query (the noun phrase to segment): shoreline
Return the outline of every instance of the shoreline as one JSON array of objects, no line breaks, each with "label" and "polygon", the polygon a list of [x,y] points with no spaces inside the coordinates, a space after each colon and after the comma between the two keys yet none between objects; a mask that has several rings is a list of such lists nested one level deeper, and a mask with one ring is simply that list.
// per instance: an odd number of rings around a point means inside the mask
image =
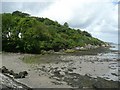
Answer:
[{"label": "shoreline", "polygon": [[[104,76],[100,78],[108,79],[110,81],[108,77],[118,77],[116,73],[114,72],[113,71],[116,71],[115,67],[113,66],[117,65],[117,61],[114,57],[110,59],[106,59],[105,60],[106,56],[97,55],[89,55],[79,56],[68,54],[48,55],[37,55],[37,59],[35,54],[29,54],[11,53],[3,53],[2,57],[3,59],[3,66],[4,64],[7,68],[11,69],[16,72],[19,72],[24,70],[28,71],[29,75],[25,78],[21,79],[16,79],[22,83],[26,84],[28,86],[35,88],[41,88],[39,87],[47,88],[51,87],[55,88],[60,87],[58,88],[66,87],[70,88],[72,86],[67,83],[72,82],[73,81],[66,81],[66,79],[60,79],[59,74],[57,77],[54,73],[55,70],[59,71],[60,70],[62,75],[67,75],[71,77],[72,72],[73,73],[73,77],[77,75],[78,75],[79,78],[87,76],[95,79],[100,76],[98,75],[102,75]],[[29,58],[36,57],[34,58],[41,62],[33,63],[35,62],[27,63],[23,62],[22,58],[28,57],[26,58],[29,60],[31,59]],[[112,74],[111,73],[107,75],[107,73],[105,73],[110,71],[108,70],[112,70]],[[97,77],[94,77],[94,75],[97,76]],[[68,79],[69,80],[71,79],[67,77]],[[64,78],[66,78],[65,76]],[[112,82],[114,82],[113,80]],[[102,80],[103,82],[103,79]]]}]

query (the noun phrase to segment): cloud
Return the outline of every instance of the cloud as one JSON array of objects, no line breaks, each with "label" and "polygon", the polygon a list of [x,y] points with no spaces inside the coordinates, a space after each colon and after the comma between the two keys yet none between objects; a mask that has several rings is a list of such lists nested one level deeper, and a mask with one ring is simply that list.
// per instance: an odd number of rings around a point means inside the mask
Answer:
[{"label": "cloud", "polygon": [[[89,32],[94,36],[100,39],[107,41],[112,41],[117,43],[118,35],[118,4],[113,4],[118,2],[118,0],[100,0],[102,1],[94,0],[88,0],[90,1],[82,0],[70,0],[72,1],[64,0],[59,1],[61,2],[56,2],[46,10],[41,13],[38,14],[38,16],[42,16],[50,18],[58,21],[62,24],[67,21],[69,23],[70,27],[83,29],[88,31]],[[113,37],[114,35],[114,38],[110,38]]]},{"label": "cloud", "polygon": [[[118,35],[118,1],[120,0],[38,0],[34,0],[32,3],[32,0],[28,0],[28,2],[14,2],[8,3],[4,2],[3,5],[3,12],[11,12],[14,10],[20,10],[24,12],[27,12],[35,16],[43,17],[47,17],[53,20],[55,20],[62,24],[67,21],[71,28],[79,28],[85,30],[86,30],[92,34],[94,36],[105,41],[112,41],[117,43]],[[6,0],[8,1],[10,0]],[[23,1],[25,0],[21,0]]]},{"label": "cloud", "polygon": [[29,13],[33,15],[39,13],[37,12],[41,13],[40,12],[47,9],[47,7],[48,7],[53,3],[51,2],[2,2],[2,10],[3,14],[5,12],[12,12],[18,10],[24,12]]}]

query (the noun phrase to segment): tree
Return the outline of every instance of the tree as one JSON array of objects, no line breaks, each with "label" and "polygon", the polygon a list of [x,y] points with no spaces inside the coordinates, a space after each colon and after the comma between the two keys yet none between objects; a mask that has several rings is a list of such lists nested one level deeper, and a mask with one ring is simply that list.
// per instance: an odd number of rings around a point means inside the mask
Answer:
[{"label": "tree", "polygon": [[86,31],[81,32],[83,33],[83,35],[90,37],[92,37],[91,34]]},{"label": "tree", "polygon": [[65,27],[69,27],[68,23],[66,21],[64,24]]},{"label": "tree", "polygon": [[[11,14],[12,13],[6,13],[2,14],[2,50],[5,51],[17,52],[30,53],[41,53],[42,50],[46,50],[46,51],[50,50],[59,51],[60,49],[64,49],[71,48],[78,46],[83,46],[86,44],[100,45],[102,42],[102,44],[105,43],[101,41],[92,37],[88,32],[74,29],[70,28],[67,22],[64,23],[64,25],[60,25],[57,21],[53,21],[47,18],[29,17],[28,18],[29,14],[23,13],[19,11],[16,11]],[[18,36],[21,32],[22,37],[20,39]],[[10,35],[8,34],[10,33]],[[9,38],[8,36],[9,35]]]},{"label": "tree", "polygon": [[15,11],[11,14],[14,15],[21,16],[22,17],[26,17],[31,16],[29,14],[20,12],[21,11]]}]

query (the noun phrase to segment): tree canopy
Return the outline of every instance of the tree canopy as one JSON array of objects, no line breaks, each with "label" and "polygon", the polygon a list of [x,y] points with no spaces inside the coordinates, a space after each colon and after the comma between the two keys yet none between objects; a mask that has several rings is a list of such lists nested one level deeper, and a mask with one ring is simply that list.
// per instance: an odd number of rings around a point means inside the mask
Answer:
[{"label": "tree canopy", "polygon": [[15,52],[32,53],[41,53],[42,50],[47,50],[45,51],[51,50],[58,51],[61,49],[72,48],[78,46],[83,46],[87,44],[98,45],[102,45],[104,42],[97,39],[93,37],[86,31],[81,31],[79,28],[78,30],[70,28],[67,22],[64,23],[64,25],[59,24],[57,21],[54,21],[47,18],[39,17],[33,17],[26,13],[23,13],[19,11],[16,11],[12,13],[3,13],[2,16],[2,24],[3,22],[2,29],[2,47],[3,51]]}]

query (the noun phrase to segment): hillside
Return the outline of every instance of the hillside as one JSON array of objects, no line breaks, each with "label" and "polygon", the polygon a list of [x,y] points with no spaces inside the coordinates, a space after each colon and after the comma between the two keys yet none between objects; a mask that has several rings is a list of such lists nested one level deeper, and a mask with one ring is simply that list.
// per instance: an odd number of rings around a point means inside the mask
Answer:
[{"label": "hillside", "polygon": [[85,31],[82,31],[78,29],[77,30],[69,27],[68,23],[66,21],[63,26],[56,21],[53,21],[47,18],[37,17],[30,16],[29,14],[20,12],[21,11],[16,11],[12,13],[3,13],[2,16],[2,50],[5,51],[14,52],[33,53],[41,53],[42,50],[47,50],[45,51],[51,50],[58,51],[62,49],[63,49],[71,48],[79,46],[84,46],[89,44],[94,45],[98,45],[100,46],[106,43],[96,38],[92,37],[92,35]]}]

